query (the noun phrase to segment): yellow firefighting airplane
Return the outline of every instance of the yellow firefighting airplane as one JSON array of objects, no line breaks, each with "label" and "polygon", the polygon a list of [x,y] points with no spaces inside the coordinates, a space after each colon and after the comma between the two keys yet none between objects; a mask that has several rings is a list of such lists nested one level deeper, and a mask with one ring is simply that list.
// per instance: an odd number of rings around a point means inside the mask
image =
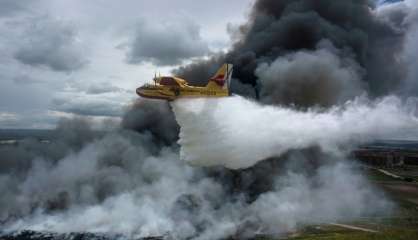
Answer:
[{"label": "yellow firefighting airplane", "polygon": [[136,89],[136,93],[140,96],[145,98],[149,98],[160,99],[171,101],[183,97],[224,97],[229,96],[229,86],[232,74],[233,66],[232,64],[224,64],[217,72],[213,77],[209,79],[208,83],[205,87],[188,85],[187,81],[183,79],[176,77],[167,76],[159,77],[154,77],[154,84],[146,84]]}]

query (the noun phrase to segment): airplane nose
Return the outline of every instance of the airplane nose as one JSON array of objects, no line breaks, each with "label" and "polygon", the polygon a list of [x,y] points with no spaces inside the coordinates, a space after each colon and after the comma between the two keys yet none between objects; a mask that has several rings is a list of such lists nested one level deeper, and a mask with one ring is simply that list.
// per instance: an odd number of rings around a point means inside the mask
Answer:
[{"label": "airplane nose", "polygon": [[148,89],[144,86],[140,86],[142,87],[138,87],[136,90],[137,95],[141,96],[142,97],[146,97],[147,95],[145,90],[146,90]]},{"label": "airplane nose", "polygon": [[136,93],[141,96],[141,94],[143,87],[139,87],[136,89]]}]

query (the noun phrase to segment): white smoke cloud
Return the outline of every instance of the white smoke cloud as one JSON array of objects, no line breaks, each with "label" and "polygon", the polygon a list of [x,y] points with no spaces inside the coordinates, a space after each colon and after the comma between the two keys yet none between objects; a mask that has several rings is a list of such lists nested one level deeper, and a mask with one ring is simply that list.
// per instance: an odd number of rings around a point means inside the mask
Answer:
[{"label": "white smoke cloud", "polygon": [[400,87],[400,94],[407,96],[417,96],[418,86],[418,71],[416,67],[418,63],[417,53],[418,49],[416,42],[418,41],[418,1],[414,0],[405,0],[383,5],[375,9],[375,13],[379,20],[384,22],[400,33],[405,35],[402,42],[402,49],[396,52],[396,58],[398,62],[402,63],[402,66],[406,68],[404,70],[405,76],[401,79],[403,84]]},{"label": "white smoke cloud", "polygon": [[259,161],[270,157],[279,156],[293,149],[302,149],[313,146],[319,146],[326,152],[339,153],[344,145],[359,143],[376,138],[386,138],[416,129],[418,125],[418,119],[415,114],[417,107],[416,101],[411,101],[405,105],[397,97],[387,97],[374,102],[368,102],[363,98],[348,102],[341,107],[335,107],[325,111],[313,110],[302,112],[287,108],[272,106],[264,106],[238,96],[228,98],[216,99],[184,99],[176,101],[172,106],[181,129],[180,132],[181,158],[192,165],[205,166],[223,166],[233,169],[239,169],[251,167]]},{"label": "white smoke cloud", "polygon": [[[171,104],[181,127],[180,138],[181,150],[176,145],[161,147],[153,143],[151,134],[146,132],[116,131],[107,133],[100,137],[83,136],[87,130],[73,131],[70,124],[62,127],[67,138],[71,132],[77,147],[56,159],[41,154],[27,163],[3,162],[4,168],[13,170],[0,173],[0,189],[3,193],[0,199],[1,228],[7,231],[24,230],[50,231],[62,233],[75,232],[89,232],[111,234],[122,234],[128,237],[168,236],[174,239],[221,239],[233,236],[240,238],[252,237],[258,233],[282,235],[306,225],[354,220],[359,217],[391,214],[394,206],[385,196],[372,186],[350,161],[346,160],[346,150],[350,150],[351,145],[378,137],[394,136],[417,126],[417,100],[411,99],[405,103],[394,96],[371,102],[362,98],[327,110],[311,110],[304,112],[282,107],[261,105],[238,96],[228,98],[216,99],[182,99]],[[194,165],[212,166],[220,165],[235,169],[250,167],[260,160],[275,156],[282,156],[267,168],[247,170],[241,174],[241,187],[245,185],[245,179],[251,181],[272,176],[273,187],[249,201],[250,193],[244,190],[236,192],[235,177],[213,177],[207,169],[186,165],[181,158]],[[318,146],[323,150],[316,154],[305,154],[303,149]],[[232,174],[227,170],[222,169],[220,175]],[[318,166],[309,165],[313,160]],[[19,174],[9,174],[14,171]]]},{"label": "white smoke cloud", "polygon": [[[122,234],[127,237],[136,238],[154,236],[168,236],[174,239],[222,239],[232,236],[242,238],[251,237],[258,233],[278,235],[297,230],[302,225],[348,220],[363,216],[389,214],[394,207],[360,175],[351,164],[343,161],[335,164],[325,164],[309,175],[300,171],[303,162],[297,153],[288,160],[290,165],[301,165],[297,167],[285,166],[286,171],[276,179],[273,190],[260,195],[253,203],[247,202],[244,197],[227,192],[224,184],[202,174],[201,169],[189,167],[180,161],[178,153],[171,148],[163,149],[157,156],[139,155],[144,150],[135,150],[142,147],[134,144],[124,137],[111,134],[103,139],[86,147],[79,153],[61,160],[56,167],[49,167],[47,172],[35,166],[23,185],[25,189],[21,196],[30,192],[37,199],[53,194],[58,186],[72,196],[83,195],[84,199],[74,199],[69,202],[69,206],[61,211],[49,212],[41,207],[26,216],[2,226],[7,231],[22,230],[49,231],[62,233],[75,232],[87,232],[111,234]],[[121,158],[126,165],[120,169],[118,174],[111,171],[114,167],[100,165],[100,156],[109,154],[106,148],[110,142],[128,153]],[[103,201],[97,201],[92,195],[100,188],[93,182],[98,181],[108,182],[107,178],[112,178],[119,188]],[[63,168],[64,165],[75,163],[74,167]],[[78,175],[76,169],[83,169]],[[20,202],[21,207],[29,205]],[[60,171],[67,168],[67,172]],[[32,183],[30,188],[28,182]]]},{"label": "white smoke cloud", "polygon": [[408,67],[408,71],[405,83],[404,89],[404,93],[414,96],[417,96],[418,86],[418,68],[417,70],[418,59],[417,55],[418,49],[417,45],[418,37],[418,2],[410,0],[405,3],[411,7],[411,12],[405,22],[409,25],[409,30],[407,35],[405,41],[403,56],[404,60]]},{"label": "white smoke cloud", "polygon": [[256,218],[263,223],[260,225],[267,228],[267,232],[279,234],[283,232],[289,232],[297,229],[298,225],[306,225],[318,223],[327,223],[335,221],[352,219],[359,216],[372,215],[380,211],[386,211],[386,215],[393,210],[393,205],[385,199],[383,195],[379,193],[368,184],[366,179],[352,169],[348,163],[340,162],[334,165],[322,165],[315,176],[311,177],[295,172],[289,171],[277,179],[275,190],[262,195],[249,209]]},{"label": "white smoke cloud", "polygon": [[[86,145],[80,152],[68,155],[54,164],[47,163],[46,159],[37,159],[23,182],[18,183],[19,192],[15,194],[16,204],[12,206],[2,206],[2,216],[24,215],[14,221],[4,221],[10,223],[2,228],[10,231],[24,229],[64,233],[69,232],[91,232],[123,234],[129,237],[144,237],[169,234],[181,239],[189,238],[199,234],[212,234],[199,230],[197,225],[205,223],[212,227],[223,221],[215,220],[216,211],[211,205],[222,201],[225,196],[224,190],[220,184],[202,176],[198,169],[194,169],[181,162],[175,149],[163,148],[155,155],[150,153],[151,147],[146,145],[150,139],[142,135],[130,136],[112,133],[97,141]],[[53,201],[62,205],[60,209],[51,210],[47,208]],[[225,229],[218,234],[225,234]],[[39,207],[31,209],[34,205]]]},{"label": "white smoke cloud", "polygon": [[[156,147],[147,133],[140,134],[128,131],[110,132],[99,138],[82,137],[85,130],[74,136],[87,140],[79,150],[71,151],[63,157],[52,161],[46,157],[39,156],[23,167],[15,166],[20,174],[15,176],[8,171],[0,173],[0,187],[3,193],[0,199],[1,228],[6,231],[23,230],[49,231],[62,233],[75,232],[87,232],[124,235],[133,238],[155,236],[168,236],[174,239],[222,239],[232,236],[240,238],[251,237],[258,233],[281,234],[295,230],[307,224],[350,220],[359,217],[390,212],[393,206],[361,176],[352,165],[337,154],[320,154],[318,168],[309,167],[306,163],[316,157],[295,152],[282,159],[286,164],[261,171],[262,178],[278,170],[282,173],[274,176],[273,188],[259,195],[255,200],[249,201],[245,191],[234,192],[234,178],[212,177],[205,169],[191,167],[181,161],[177,146]],[[181,106],[175,105],[177,115],[183,116],[188,110],[197,113],[196,103],[202,104],[201,115],[192,117],[201,119],[193,130],[197,143],[210,137],[213,142],[223,144],[223,140],[231,140],[237,151],[254,144],[247,152],[231,152],[246,160],[244,154],[260,157],[259,149],[275,154],[266,143],[280,137],[274,123],[258,122],[248,115],[259,113],[266,119],[274,120],[277,115],[282,119],[277,124],[287,123],[288,131],[281,134],[294,142],[293,146],[304,147],[317,140],[331,149],[335,146],[329,134],[320,139],[308,136],[318,132],[326,132],[321,127],[324,122],[331,126],[327,128],[328,134],[335,133],[338,124],[329,120],[344,119],[343,128],[352,123],[350,118],[341,116],[372,114],[368,124],[357,124],[361,132],[380,116],[383,107],[390,108],[384,113],[399,114],[397,99],[387,99],[372,106],[347,105],[347,110],[338,109],[320,114],[316,112],[304,113],[291,110],[262,106],[236,96],[228,99],[203,101],[199,100],[193,101],[184,100]],[[247,137],[242,132],[260,131],[260,135],[252,135],[253,139],[228,138],[224,129],[214,128],[213,119],[220,116],[218,111],[227,111],[237,115],[231,130],[239,137]],[[224,124],[232,120],[232,115],[222,113],[220,121]],[[394,119],[377,119],[384,122],[380,126],[393,126]],[[400,115],[395,118],[402,123],[409,122],[409,117]],[[208,152],[216,150],[212,145],[206,145]],[[245,123],[255,127],[239,129]],[[257,174],[247,174],[247,178],[257,178]],[[189,138],[182,129],[182,140]],[[228,170],[217,170],[227,175]],[[353,130],[343,130],[349,133],[358,132]],[[267,128],[275,131],[262,132]],[[301,124],[303,129],[295,132]],[[201,136],[210,132],[214,134]],[[182,128],[185,122],[181,120]]]}]

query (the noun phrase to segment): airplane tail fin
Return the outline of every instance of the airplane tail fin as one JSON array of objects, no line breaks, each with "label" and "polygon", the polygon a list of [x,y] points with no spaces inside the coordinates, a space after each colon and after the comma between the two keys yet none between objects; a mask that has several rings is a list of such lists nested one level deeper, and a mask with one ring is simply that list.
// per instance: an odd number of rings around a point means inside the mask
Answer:
[{"label": "airplane tail fin", "polygon": [[209,79],[209,81],[207,85],[207,87],[218,89],[225,89],[229,90],[229,87],[232,75],[233,67],[233,65],[231,64],[224,64],[217,72],[213,77]]}]

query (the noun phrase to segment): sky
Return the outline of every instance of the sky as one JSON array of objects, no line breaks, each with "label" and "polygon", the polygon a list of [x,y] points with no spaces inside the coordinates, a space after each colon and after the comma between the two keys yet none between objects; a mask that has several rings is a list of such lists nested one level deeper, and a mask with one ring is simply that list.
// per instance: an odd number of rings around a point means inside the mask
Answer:
[{"label": "sky", "polygon": [[84,116],[99,120],[108,119],[118,119],[130,103],[136,99],[135,90],[138,86],[150,81],[156,71],[168,74],[174,69],[193,60],[210,56],[217,52],[226,50],[232,44],[228,29],[233,29],[246,20],[252,0],[240,0],[226,1],[216,0],[209,2],[186,0],[169,1],[161,0],[133,0],[121,1],[93,0],[89,1],[77,0],[0,0],[0,71],[0,128],[53,128],[58,120],[63,117]]},{"label": "sky", "polygon": [[[178,0],[174,1],[158,0],[132,0],[118,1],[96,0],[0,0],[0,128],[53,128],[58,120],[64,117],[85,116],[103,123],[117,122],[125,110],[136,98],[135,89],[144,83],[150,82],[155,72],[170,74],[172,70],[197,59],[206,58],[229,48],[233,42],[231,32],[241,24],[245,23],[254,0],[208,1]],[[379,4],[386,4],[388,0],[379,0]]]}]

